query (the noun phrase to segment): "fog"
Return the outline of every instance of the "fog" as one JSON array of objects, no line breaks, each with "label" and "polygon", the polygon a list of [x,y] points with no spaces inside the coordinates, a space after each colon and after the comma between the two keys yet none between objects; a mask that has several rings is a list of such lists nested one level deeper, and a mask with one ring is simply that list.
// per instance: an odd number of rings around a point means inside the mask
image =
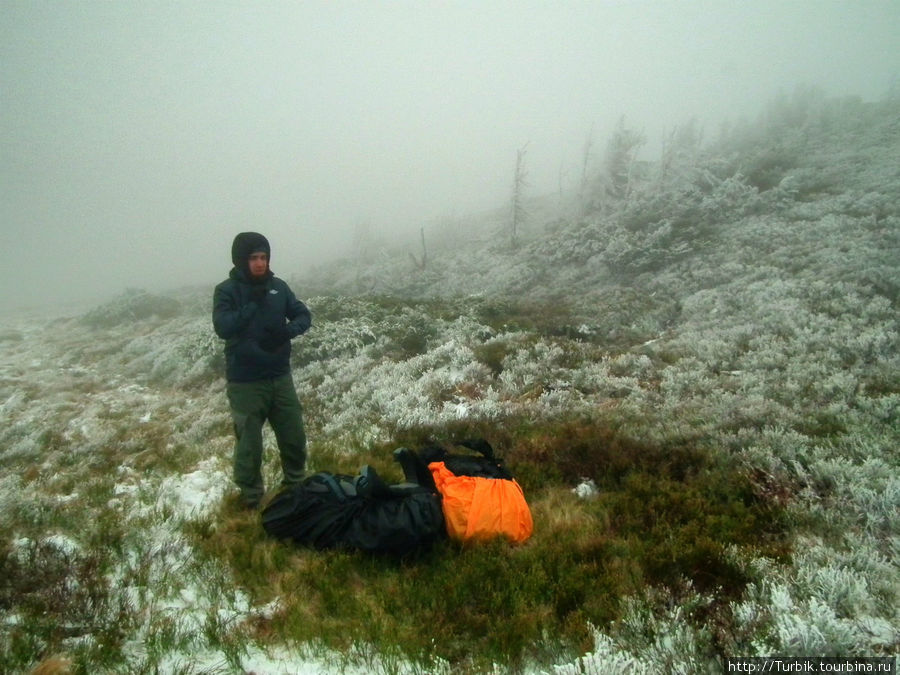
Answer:
[{"label": "fog", "polygon": [[274,271],[284,277],[349,252],[356,228],[414,239],[421,225],[451,216],[501,206],[509,199],[517,150],[527,144],[528,188],[536,195],[574,184],[580,154],[590,130],[601,144],[621,116],[646,135],[650,154],[668,129],[695,116],[712,136],[722,121],[755,116],[780,88],[790,93],[797,84],[819,85],[827,95],[857,95],[868,101],[884,98],[900,71],[900,2],[890,1],[789,0],[649,2],[408,2],[49,2],[0,0],[0,243],[7,259],[0,269],[0,308],[88,305],[133,287],[161,290],[184,284],[213,284],[227,276],[232,236],[243,229],[264,232],[272,242]]}]

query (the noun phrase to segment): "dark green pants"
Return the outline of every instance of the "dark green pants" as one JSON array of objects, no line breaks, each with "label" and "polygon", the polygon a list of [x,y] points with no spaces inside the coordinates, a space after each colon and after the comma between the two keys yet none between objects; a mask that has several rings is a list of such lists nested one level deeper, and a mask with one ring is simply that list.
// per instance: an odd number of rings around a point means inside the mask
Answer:
[{"label": "dark green pants", "polygon": [[290,374],[278,378],[249,382],[228,382],[227,394],[230,405],[236,439],[234,454],[234,481],[240,489],[242,498],[249,504],[257,504],[265,492],[261,468],[263,451],[262,428],[267,419],[275,435],[280,455],[284,485],[303,481],[306,461],[306,442],[301,406],[294,387],[292,378]]}]

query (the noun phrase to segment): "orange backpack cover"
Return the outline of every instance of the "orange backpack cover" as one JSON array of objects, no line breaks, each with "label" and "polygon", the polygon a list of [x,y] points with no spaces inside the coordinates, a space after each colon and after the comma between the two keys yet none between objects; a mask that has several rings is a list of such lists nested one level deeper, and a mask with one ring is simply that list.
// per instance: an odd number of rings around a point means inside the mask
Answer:
[{"label": "orange backpack cover", "polygon": [[482,541],[504,535],[511,543],[522,543],[530,537],[533,531],[533,520],[521,487],[514,479],[491,478],[454,474],[442,461],[427,464],[436,486],[442,497],[442,507],[449,537],[459,542]]}]

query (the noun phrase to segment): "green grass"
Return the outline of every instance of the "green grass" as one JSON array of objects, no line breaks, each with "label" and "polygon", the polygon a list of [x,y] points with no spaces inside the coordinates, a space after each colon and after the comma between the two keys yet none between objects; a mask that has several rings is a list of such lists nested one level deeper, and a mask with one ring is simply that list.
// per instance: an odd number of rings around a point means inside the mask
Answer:
[{"label": "green grass", "polygon": [[8,548],[0,551],[0,610],[14,606],[24,621],[9,628],[6,654],[0,654],[0,664],[26,663],[37,653],[52,654],[62,652],[67,639],[84,634],[91,634],[91,641],[77,651],[76,672],[90,672],[91,668],[112,667],[121,662],[123,644],[134,625],[135,615],[124,597],[110,591],[106,576],[109,558],[105,542],[93,542],[90,555],[71,555],[49,543],[38,543],[15,552]]},{"label": "green grass", "polygon": [[[280,614],[253,626],[254,637],[262,642],[322,644],[342,653],[363,642],[426,667],[434,657],[450,662],[455,672],[485,672],[494,662],[514,671],[529,663],[551,664],[592,649],[591,626],[610,626],[622,617],[623,601],[655,586],[677,595],[687,588],[714,593],[714,600],[696,620],[729,622],[728,603],[739,596],[749,579],[732,552],[785,559],[788,554],[783,513],[756,493],[747,477],[703,447],[687,444],[647,445],[603,424],[601,420],[564,420],[539,426],[520,419],[493,426],[489,439],[521,480],[535,519],[535,534],[526,545],[515,547],[499,542],[465,548],[446,541],[412,559],[398,561],[351,552],[313,552],[267,538],[254,515],[241,512],[229,501],[217,516],[220,525],[194,528],[200,550],[227,563],[240,586],[248,589],[257,604],[281,598]],[[416,447],[431,440],[484,435],[483,425],[461,424],[453,428],[410,430],[386,445],[371,448],[353,461],[373,463],[388,479],[399,478],[399,470],[388,463],[392,446]],[[597,500],[581,501],[569,487],[588,475],[601,487]],[[349,466],[337,466],[338,471],[356,471]]]}]

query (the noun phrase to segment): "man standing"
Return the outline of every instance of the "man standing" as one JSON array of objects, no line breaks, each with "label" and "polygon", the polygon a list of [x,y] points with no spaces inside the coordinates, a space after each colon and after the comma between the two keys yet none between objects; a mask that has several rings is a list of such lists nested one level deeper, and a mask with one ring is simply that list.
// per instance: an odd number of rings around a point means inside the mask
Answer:
[{"label": "man standing", "polygon": [[290,367],[291,339],[307,331],[311,325],[311,313],[282,279],[275,277],[269,267],[271,252],[268,240],[259,233],[243,232],[235,237],[232,247],[233,268],[227,279],[215,287],[213,303],[213,323],[216,334],[225,341],[227,392],[236,438],[234,454],[234,480],[240,490],[243,503],[249,508],[257,507],[265,491],[262,475],[262,426],[268,420],[275,434],[280,455],[284,485],[300,482],[304,477],[306,458],[306,443],[301,406],[294,387]]}]

